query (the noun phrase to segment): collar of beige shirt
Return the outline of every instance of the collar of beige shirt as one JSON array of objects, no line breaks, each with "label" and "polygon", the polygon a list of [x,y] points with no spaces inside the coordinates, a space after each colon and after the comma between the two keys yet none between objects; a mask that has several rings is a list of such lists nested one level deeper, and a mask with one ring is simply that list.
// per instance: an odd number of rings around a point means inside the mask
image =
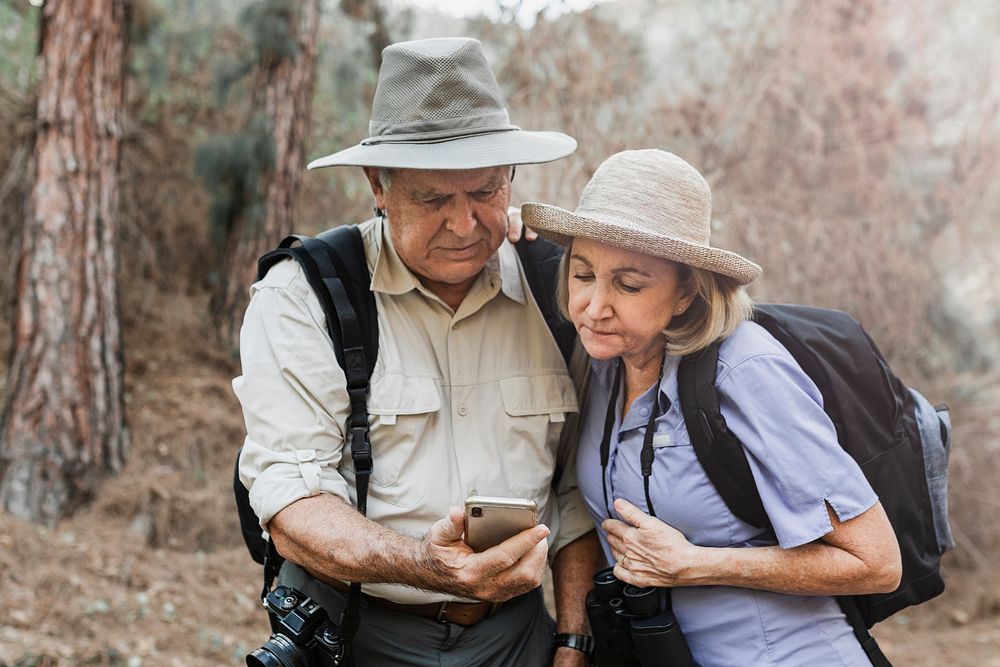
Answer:
[{"label": "collar of beige shirt", "polygon": [[[393,246],[388,227],[388,219],[383,219],[380,224],[375,224],[374,239],[377,251],[368,253],[369,257],[377,257],[374,267],[369,267],[372,272],[371,286],[373,291],[394,295],[400,295],[416,289],[429,298],[441,301],[422,285],[417,277],[403,262]],[[498,289],[507,297],[520,304],[525,304],[525,293],[517,264],[516,249],[505,239],[497,252],[493,254],[480,274],[470,293],[480,293],[481,297],[473,300],[485,302],[494,296]]]}]

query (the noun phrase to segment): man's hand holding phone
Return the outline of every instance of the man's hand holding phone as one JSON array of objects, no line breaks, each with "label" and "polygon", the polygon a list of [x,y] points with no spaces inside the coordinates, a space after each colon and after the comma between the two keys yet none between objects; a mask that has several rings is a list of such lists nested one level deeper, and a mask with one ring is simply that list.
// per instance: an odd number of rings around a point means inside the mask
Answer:
[{"label": "man's hand holding phone", "polygon": [[435,523],[422,543],[432,571],[440,581],[431,582],[429,588],[448,591],[460,596],[496,602],[505,601],[538,587],[541,583],[546,563],[548,545],[546,539],[551,531],[544,525],[537,525],[523,530],[494,546],[477,553],[463,539],[466,530],[464,510],[453,506],[446,517]]}]

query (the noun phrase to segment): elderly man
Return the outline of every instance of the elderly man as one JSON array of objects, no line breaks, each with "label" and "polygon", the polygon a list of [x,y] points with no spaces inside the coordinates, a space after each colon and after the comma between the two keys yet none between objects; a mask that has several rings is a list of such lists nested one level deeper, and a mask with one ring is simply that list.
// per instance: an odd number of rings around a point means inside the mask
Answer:
[{"label": "elderly man", "polygon": [[[286,560],[278,579],[318,600],[335,620],[341,617],[348,582],[363,583],[362,623],[351,648],[357,665],[537,665],[554,664],[586,665],[584,598],[598,555],[591,522],[580,502],[570,469],[555,490],[551,488],[557,444],[567,416],[577,411],[576,397],[563,359],[533,299],[514,248],[505,240],[513,165],[551,161],[569,155],[577,144],[563,133],[522,131],[510,124],[495,79],[477,40],[437,39],[394,44],[384,50],[368,140],[312,163],[309,167],[362,166],[375,198],[377,217],[360,225],[378,313],[379,349],[368,402],[374,463],[366,517],[353,509],[355,476],[345,424],[350,412],[345,376],[331,348],[320,304],[296,262],[278,263],[253,289],[241,336],[242,375],[233,384],[244,410],[247,432],[239,472],[259,521]],[[471,495],[531,498],[538,503],[540,524],[478,554],[463,542],[462,502]],[[557,612],[556,639],[539,588],[548,555],[554,572]]]}]

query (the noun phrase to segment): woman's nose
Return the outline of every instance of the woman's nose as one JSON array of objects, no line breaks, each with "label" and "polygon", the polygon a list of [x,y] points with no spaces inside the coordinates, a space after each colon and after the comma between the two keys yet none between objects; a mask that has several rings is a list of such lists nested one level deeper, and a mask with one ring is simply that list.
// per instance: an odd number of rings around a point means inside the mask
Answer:
[{"label": "woman's nose", "polygon": [[587,316],[593,320],[603,319],[610,316],[612,310],[609,290],[597,280],[592,289],[589,302],[586,309]]}]

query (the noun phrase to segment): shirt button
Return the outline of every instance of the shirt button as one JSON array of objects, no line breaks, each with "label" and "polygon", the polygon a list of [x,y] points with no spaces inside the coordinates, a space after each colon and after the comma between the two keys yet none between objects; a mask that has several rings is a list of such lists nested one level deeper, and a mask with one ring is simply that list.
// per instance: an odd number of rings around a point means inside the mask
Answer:
[{"label": "shirt button", "polygon": [[649,409],[645,407],[642,407],[639,412],[642,417],[648,417],[649,413]]},{"label": "shirt button", "polygon": [[467,412],[467,407],[463,405],[458,407],[458,414],[461,416],[466,416]]}]

